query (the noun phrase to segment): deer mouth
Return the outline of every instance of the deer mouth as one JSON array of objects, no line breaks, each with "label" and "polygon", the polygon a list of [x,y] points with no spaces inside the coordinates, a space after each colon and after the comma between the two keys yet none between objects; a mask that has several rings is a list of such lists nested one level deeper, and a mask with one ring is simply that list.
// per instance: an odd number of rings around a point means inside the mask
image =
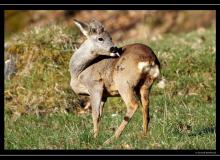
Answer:
[{"label": "deer mouth", "polygon": [[116,53],[110,53],[111,58],[112,57],[116,57],[116,56],[120,57],[120,55],[117,51]]},{"label": "deer mouth", "polygon": [[120,56],[118,47],[111,47],[110,50],[111,54],[110,52],[110,56],[116,57],[115,56],[121,57]]}]

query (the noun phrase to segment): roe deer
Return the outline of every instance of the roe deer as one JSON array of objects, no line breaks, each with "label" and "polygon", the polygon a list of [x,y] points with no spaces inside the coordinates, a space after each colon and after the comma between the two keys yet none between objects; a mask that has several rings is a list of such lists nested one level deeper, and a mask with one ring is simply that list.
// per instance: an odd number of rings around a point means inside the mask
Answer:
[{"label": "roe deer", "polygon": [[151,48],[143,44],[132,44],[122,47],[120,57],[117,51],[120,51],[114,45],[111,37],[102,24],[94,18],[90,23],[86,23],[75,20],[74,21],[81,31],[87,38],[87,39],[75,52],[72,56],[69,64],[71,77],[70,85],[74,92],[79,95],[89,95],[92,109],[92,116],[94,128],[94,137],[98,136],[99,124],[104,104],[108,96],[121,96],[127,107],[127,111],[122,122],[116,131],[114,137],[118,138],[119,137],[138,107],[138,102],[136,98],[136,94],[140,97],[142,105],[143,119],[143,129],[146,134],[148,130],[148,124],[150,119],[149,114],[149,95],[152,84],[159,77],[160,71],[160,63]]}]

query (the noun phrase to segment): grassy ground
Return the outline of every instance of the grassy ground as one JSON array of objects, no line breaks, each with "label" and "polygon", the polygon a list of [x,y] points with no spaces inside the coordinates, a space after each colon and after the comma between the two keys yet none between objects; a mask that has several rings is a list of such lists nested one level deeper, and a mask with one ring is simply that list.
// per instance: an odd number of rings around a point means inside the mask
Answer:
[{"label": "grassy ground", "polygon": [[[55,51],[50,53],[50,58],[48,50],[34,52],[32,57],[41,54],[37,59],[31,58],[33,67],[24,73],[17,74],[9,81],[5,82],[5,149],[216,149],[216,96],[215,43],[215,29],[211,28],[178,35],[165,35],[160,39],[150,41],[146,40],[136,40],[124,42],[120,45],[122,45],[134,42],[139,42],[147,44],[152,47],[162,64],[162,73],[166,81],[166,88],[162,90],[158,88],[154,84],[150,98],[150,130],[147,135],[143,135],[142,128],[142,119],[141,108],[140,106],[120,138],[109,145],[103,145],[104,141],[111,137],[121,122],[126,111],[126,106],[120,98],[109,98],[104,108],[99,137],[94,140],[92,132],[93,129],[91,113],[80,114],[76,111],[77,105],[75,96],[69,86],[68,62],[71,55],[70,53],[61,54]],[[21,68],[26,69],[24,64]]]}]

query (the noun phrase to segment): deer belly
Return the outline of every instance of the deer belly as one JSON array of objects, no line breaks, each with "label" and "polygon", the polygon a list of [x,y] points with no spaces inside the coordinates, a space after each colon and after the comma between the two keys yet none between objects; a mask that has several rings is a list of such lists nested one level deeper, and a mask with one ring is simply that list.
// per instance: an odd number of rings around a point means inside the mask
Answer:
[{"label": "deer belly", "polygon": [[113,85],[105,85],[105,88],[108,94],[108,95],[113,96],[119,95],[119,93],[115,86]]}]

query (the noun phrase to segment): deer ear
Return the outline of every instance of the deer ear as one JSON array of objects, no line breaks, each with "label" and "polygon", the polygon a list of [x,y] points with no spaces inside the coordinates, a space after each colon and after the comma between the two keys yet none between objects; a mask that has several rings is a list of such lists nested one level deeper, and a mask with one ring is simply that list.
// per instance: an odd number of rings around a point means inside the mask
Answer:
[{"label": "deer ear", "polygon": [[88,24],[81,22],[75,19],[74,18],[74,22],[76,25],[87,38],[89,33],[89,28]]},{"label": "deer ear", "polygon": [[101,25],[101,22],[96,19],[97,18],[92,18],[91,22],[89,23],[96,23]]},{"label": "deer ear", "polygon": [[89,26],[91,35],[92,34],[96,33],[95,34],[97,33],[100,34],[103,32],[104,32],[104,27],[101,22],[100,22],[94,18],[90,21]]}]

